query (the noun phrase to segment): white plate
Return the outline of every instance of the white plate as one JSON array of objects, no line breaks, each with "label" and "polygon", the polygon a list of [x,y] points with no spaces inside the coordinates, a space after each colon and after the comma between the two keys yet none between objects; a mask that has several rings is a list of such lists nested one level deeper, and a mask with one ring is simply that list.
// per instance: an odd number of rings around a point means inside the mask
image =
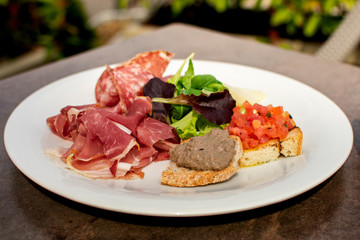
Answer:
[{"label": "white plate", "polygon": [[[7,152],[18,169],[37,184],[59,195],[77,202],[102,209],[134,214],[157,216],[200,216],[230,213],[252,209],[276,203],[296,196],[320,184],[336,172],[346,160],[352,148],[353,136],[351,125],[342,110],[324,95],[306,85],[284,76],[259,69],[233,64],[218,62],[194,60],[195,74],[211,73],[224,83],[245,88],[261,90],[268,96],[262,104],[282,105],[293,117],[304,133],[303,152],[302,156],[285,159],[255,167],[242,169],[227,182],[196,188],[177,188],[160,185],[160,172],[168,165],[168,161],[152,164],[144,169],[145,176],[143,180],[126,181],[120,180],[95,180],[84,177],[71,171],[58,159],[52,159],[44,154],[45,150],[62,146],[69,146],[69,142],[62,140],[51,133],[46,124],[46,118],[58,114],[60,109],[67,105],[81,105],[95,102],[94,93],[95,85],[104,67],[89,70],[69,76],[47,85],[26,98],[12,113],[5,127],[4,140]],[[167,70],[167,74],[174,74],[184,60],[173,60]]]}]

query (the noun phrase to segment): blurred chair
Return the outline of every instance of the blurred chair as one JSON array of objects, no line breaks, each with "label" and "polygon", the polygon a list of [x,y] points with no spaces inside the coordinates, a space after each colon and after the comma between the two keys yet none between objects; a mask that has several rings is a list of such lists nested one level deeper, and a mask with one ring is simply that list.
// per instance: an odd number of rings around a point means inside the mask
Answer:
[{"label": "blurred chair", "polygon": [[348,13],[335,31],[315,53],[315,56],[321,58],[336,61],[344,61],[347,56],[357,47],[360,40],[360,1],[357,1],[352,10]]}]

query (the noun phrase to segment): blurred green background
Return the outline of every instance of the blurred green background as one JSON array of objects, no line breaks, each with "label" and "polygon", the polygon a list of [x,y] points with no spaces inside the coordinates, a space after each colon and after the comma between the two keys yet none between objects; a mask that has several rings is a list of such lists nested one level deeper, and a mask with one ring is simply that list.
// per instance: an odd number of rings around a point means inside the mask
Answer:
[{"label": "blurred green background", "polygon": [[[357,0],[101,0],[0,0],[0,60],[0,78],[5,77],[36,66],[61,59],[102,45],[111,43],[120,38],[132,37],[173,22],[182,22],[200,26],[271,44],[288,49],[301,50],[307,45],[318,47],[334,32],[344,17],[354,6]],[[41,57],[32,58],[27,55],[35,52]],[[13,66],[22,59],[23,66],[17,68]],[[25,62],[24,56],[29,57]]]}]

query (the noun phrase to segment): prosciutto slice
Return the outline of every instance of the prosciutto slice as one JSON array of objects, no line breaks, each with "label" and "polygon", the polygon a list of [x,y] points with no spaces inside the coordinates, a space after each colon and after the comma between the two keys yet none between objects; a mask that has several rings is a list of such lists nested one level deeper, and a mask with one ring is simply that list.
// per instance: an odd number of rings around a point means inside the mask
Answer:
[{"label": "prosciutto slice", "polygon": [[[154,161],[168,159],[168,149],[163,147],[165,141],[175,145],[178,143],[178,139],[172,127],[159,121],[148,117],[152,109],[151,99],[148,97],[137,97],[133,102],[126,115],[112,112],[94,105],[90,105],[75,107],[65,107],[66,111],[62,111],[56,118],[67,118],[65,125],[73,124],[75,138],[71,138],[74,142],[73,144],[64,155],[63,159],[68,165],[72,169],[86,176],[94,178],[127,178],[136,176],[141,177],[143,176],[141,169]],[[53,133],[63,136],[63,131],[56,131]],[[49,121],[55,117],[51,117],[47,120]],[[66,114],[72,112],[75,114]],[[51,125],[50,129],[55,127]]]},{"label": "prosciutto slice", "polygon": [[162,140],[169,139],[173,138],[174,134],[173,129],[168,127],[170,126],[166,124],[155,119],[148,117],[146,119],[145,117],[136,129],[137,133],[138,138],[139,136],[139,141],[143,144],[147,146],[152,146],[156,143]]},{"label": "prosciutto slice", "polygon": [[88,109],[82,116],[79,120],[83,122],[84,125],[87,130],[87,135],[92,136],[89,138],[97,138],[101,141],[106,158],[110,160],[123,158],[131,148],[137,144],[136,139],[128,133],[125,132],[122,127],[104,116],[103,114],[95,109]]},{"label": "prosciutto slice", "polygon": [[153,51],[139,54],[132,59],[114,68],[107,66],[105,71],[103,72],[96,85],[95,92],[96,102],[102,107],[112,107],[112,111],[122,113],[126,113],[136,96],[142,95],[142,88],[149,80],[155,76],[161,78],[174,54],[163,51]]},{"label": "prosciutto slice", "polygon": [[122,125],[128,129],[132,134],[132,135],[136,136],[136,129],[141,119],[142,120],[146,114],[151,114],[152,110],[152,104],[150,98],[146,97],[137,97],[132,104],[132,105],[129,110],[125,115],[120,114],[109,111],[106,109],[99,109],[100,112],[109,119]]},{"label": "prosciutto slice", "polygon": [[76,121],[79,115],[85,110],[89,108],[93,108],[97,106],[94,104],[89,104],[91,105],[71,106],[67,106],[61,109],[59,114],[48,118],[46,122],[51,131],[56,135],[64,139],[69,140],[74,140],[77,136],[78,133],[77,128]]},{"label": "prosciutto slice", "polygon": [[47,125],[54,134],[73,143],[63,156],[62,160],[67,163],[68,167],[79,173],[92,178],[116,178],[127,179],[142,178],[144,174],[141,169],[154,161],[169,159],[169,150],[180,142],[175,130],[170,126],[157,120],[150,118],[152,111],[152,103],[150,98],[143,96],[142,90],[146,82],[155,77],[161,78],[173,54],[163,51],[154,51],[140,54],[119,66],[114,68],[107,66],[96,84],[95,95],[97,103],[79,106],[67,106],[61,109],[60,113],[47,119]]}]

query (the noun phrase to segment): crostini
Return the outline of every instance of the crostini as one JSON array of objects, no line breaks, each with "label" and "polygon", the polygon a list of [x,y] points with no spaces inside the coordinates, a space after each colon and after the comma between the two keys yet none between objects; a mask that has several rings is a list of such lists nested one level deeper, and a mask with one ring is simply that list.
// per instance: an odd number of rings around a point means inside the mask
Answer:
[{"label": "crostini", "polygon": [[[227,130],[213,129],[208,135],[194,137],[184,142],[170,151],[170,159],[172,160],[169,167],[162,172],[161,177],[161,184],[177,187],[192,187],[208,185],[225,181],[231,178],[240,168],[239,161],[243,153],[241,141],[239,137],[229,135]],[[175,161],[175,158],[187,161],[189,157],[194,158],[189,161],[198,162],[195,167],[187,164],[180,164]],[[222,138],[220,139],[215,137],[218,133],[225,134],[227,139]],[[225,147],[231,147],[232,153],[230,156],[222,156],[227,152],[231,152]],[[227,161],[226,166],[218,167],[219,162]],[[181,155],[177,156],[174,156],[174,152],[178,149]],[[223,140],[231,140],[233,145],[229,146],[229,143]],[[211,145],[206,142],[211,140]],[[204,166],[199,168],[199,164]]]}]

